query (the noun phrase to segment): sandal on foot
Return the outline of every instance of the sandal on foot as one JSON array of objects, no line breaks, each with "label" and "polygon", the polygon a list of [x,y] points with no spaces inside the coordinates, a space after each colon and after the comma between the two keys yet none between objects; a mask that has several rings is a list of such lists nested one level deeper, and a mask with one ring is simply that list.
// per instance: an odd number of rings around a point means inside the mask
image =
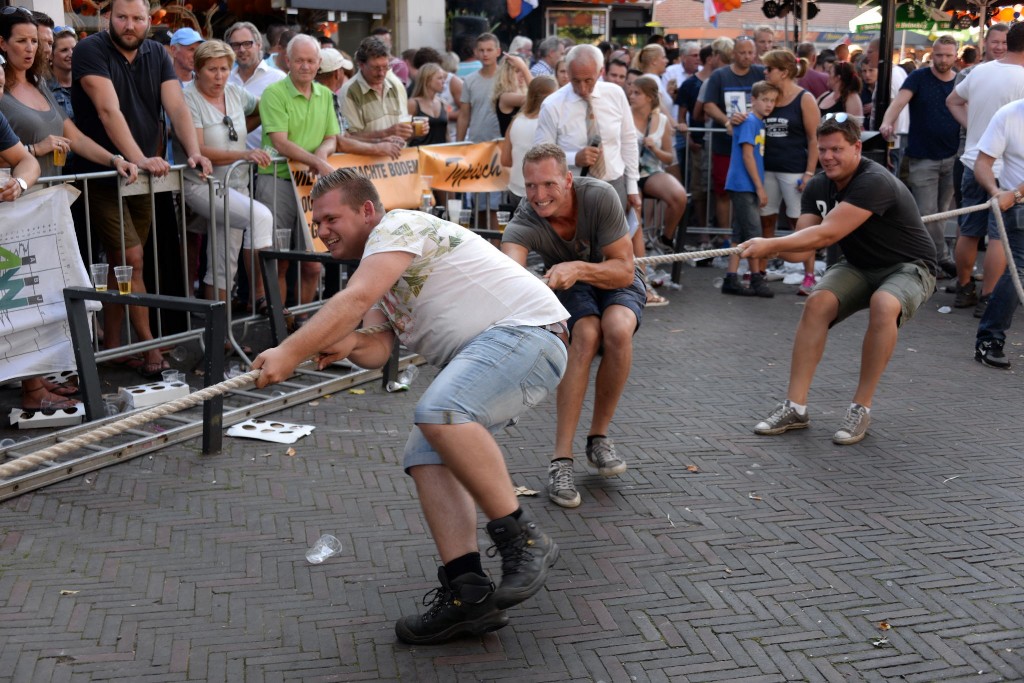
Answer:
[{"label": "sandal on foot", "polygon": [[[266,317],[270,316],[269,303],[266,297],[259,297],[254,304],[254,311],[258,314]],[[290,316],[291,314],[290,309],[284,308],[282,312],[285,317]]]},{"label": "sandal on foot", "polygon": [[[77,400],[68,398],[50,391],[44,385],[22,393],[22,403],[21,407],[23,411],[59,410],[72,409],[80,403]],[[39,395],[38,400],[26,400],[26,396]]]},{"label": "sandal on foot", "polygon": [[165,359],[161,358],[161,361],[149,362],[145,362],[138,368],[138,372],[144,379],[153,379],[160,378],[164,370],[171,369],[169,362]]},{"label": "sandal on foot", "polygon": [[647,296],[646,307],[656,307],[668,305],[669,300],[662,296],[654,292],[649,290]]}]

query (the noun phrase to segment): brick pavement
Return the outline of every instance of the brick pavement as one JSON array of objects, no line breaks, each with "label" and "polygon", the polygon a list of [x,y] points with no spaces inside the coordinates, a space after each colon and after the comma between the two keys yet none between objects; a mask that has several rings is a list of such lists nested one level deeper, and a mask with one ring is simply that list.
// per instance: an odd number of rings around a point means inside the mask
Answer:
[{"label": "brick pavement", "polygon": [[[545,591],[512,611],[510,626],[486,637],[429,648],[396,644],[392,622],[416,608],[436,575],[436,559],[409,480],[397,466],[416,392],[392,396],[371,385],[364,396],[345,394],[280,413],[282,419],[318,425],[289,458],[283,446],[229,439],[224,454],[204,458],[194,443],[128,462],[0,504],[0,679],[15,681],[502,681],[1024,681],[1024,511],[1020,408],[1024,337],[1018,328],[1010,339],[1016,372],[989,370],[972,361],[974,321],[969,311],[935,312],[953,296],[939,293],[905,329],[876,400],[871,434],[859,446],[837,447],[829,441],[856,382],[864,313],[835,329],[812,393],[812,428],[778,437],[756,437],[750,429],[784,392],[790,345],[802,300],[780,284],[775,300],[727,299],[711,288],[714,270],[685,269],[685,291],[667,293],[672,305],[650,310],[636,341],[636,365],[613,433],[631,466],[621,478],[605,480],[577,469],[584,504],[566,511],[540,497],[523,501],[564,549]],[[515,482],[540,490],[555,426],[551,404],[528,415],[504,440]],[[344,541],[342,555],[315,567],[304,562],[304,549],[325,531]]]}]

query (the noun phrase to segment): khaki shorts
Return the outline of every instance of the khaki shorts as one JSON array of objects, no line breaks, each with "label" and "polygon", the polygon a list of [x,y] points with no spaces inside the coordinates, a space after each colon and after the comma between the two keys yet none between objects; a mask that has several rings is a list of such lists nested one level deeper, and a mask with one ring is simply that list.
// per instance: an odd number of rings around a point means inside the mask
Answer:
[{"label": "khaki shorts", "polygon": [[[118,205],[117,186],[104,182],[93,182],[88,184],[89,197],[89,217],[93,233],[99,237],[108,254],[119,253],[121,249],[122,219]],[[151,199],[149,195],[139,195],[128,197],[122,197],[124,241],[125,249],[146,245],[151,228],[152,218]]]},{"label": "khaki shorts", "polygon": [[824,290],[832,292],[839,301],[839,310],[831,325],[835,325],[860,310],[869,308],[871,297],[876,291],[884,291],[894,296],[901,303],[901,313],[897,321],[898,327],[906,322],[931,296],[935,288],[935,277],[922,262],[903,263],[879,269],[860,269],[846,262],[842,262],[829,267],[813,290]]}]

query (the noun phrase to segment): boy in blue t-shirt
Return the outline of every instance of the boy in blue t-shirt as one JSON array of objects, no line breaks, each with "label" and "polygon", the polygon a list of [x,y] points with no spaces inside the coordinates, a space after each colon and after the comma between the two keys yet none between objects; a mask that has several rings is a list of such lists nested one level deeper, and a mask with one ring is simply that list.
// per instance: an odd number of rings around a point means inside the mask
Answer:
[{"label": "boy in blue t-shirt", "polygon": [[[742,123],[733,127],[732,151],[725,187],[730,196],[732,209],[732,244],[736,245],[752,238],[762,236],[759,209],[767,204],[767,195],[763,185],[764,173],[765,126],[764,119],[773,111],[780,89],[766,81],[759,81],[752,86],[752,115],[747,117]],[[744,287],[738,278],[739,254],[733,254],[729,256],[728,270],[721,288],[721,293],[734,295],[772,297],[773,293],[766,283],[760,259],[748,259],[751,276],[750,288]]]}]

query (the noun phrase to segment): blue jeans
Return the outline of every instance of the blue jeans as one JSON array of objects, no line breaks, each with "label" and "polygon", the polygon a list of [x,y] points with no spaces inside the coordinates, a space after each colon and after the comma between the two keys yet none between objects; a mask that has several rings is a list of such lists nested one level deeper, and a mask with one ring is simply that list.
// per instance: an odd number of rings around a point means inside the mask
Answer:
[{"label": "blue jeans", "polygon": [[[979,342],[988,340],[1005,341],[1006,331],[1011,326],[1014,313],[1020,303],[1008,269],[1003,274],[992,293],[987,308],[978,325],[976,340]],[[1024,279],[1024,205],[1015,205],[1008,211],[1002,213],[1013,261],[1019,275]],[[1001,248],[1001,245],[993,243],[989,248]]]},{"label": "blue jeans", "polygon": [[[516,327],[493,327],[471,340],[440,373],[425,391],[414,411],[415,424],[464,424],[476,422],[495,434],[527,409],[535,406],[555,391],[567,364],[567,350],[561,339],[551,332],[538,327],[520,326]],[[405,445],[403,465],[406,471],[417,465],[443,464],[441,457],[430,445],[418,427],[414,426]]]}]

